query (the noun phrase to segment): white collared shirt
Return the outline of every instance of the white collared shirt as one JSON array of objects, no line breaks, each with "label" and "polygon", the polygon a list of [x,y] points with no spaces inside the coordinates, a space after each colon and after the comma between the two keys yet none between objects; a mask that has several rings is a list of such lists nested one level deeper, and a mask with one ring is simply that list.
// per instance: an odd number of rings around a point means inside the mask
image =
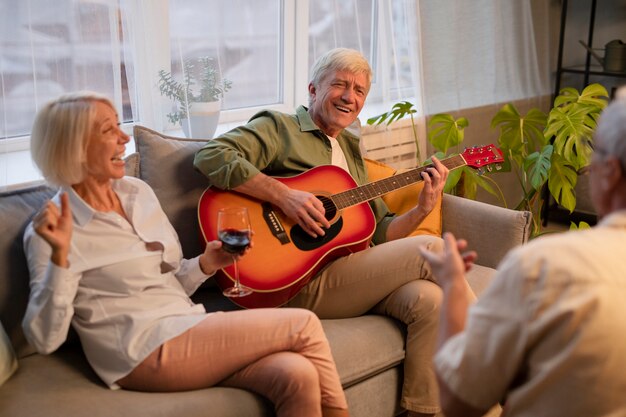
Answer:
[{"label": "white collared shirt", "polygon": [[[68,192],[74,222],[68,269],[59,267],[50,261],[51,248],[33,229],[32,223],[25,229],[24,244],[31,276],[31,293],[23,324],[26,339],[41,353],[50,353],[57,349],[66,339],[70,323],[78,333],[86,356],[93,369],[110,388],[118,388],[115,382],[125,376],[154,350],[166,341],[184,332],[205,318],[206,314],[204,306],[194,304],[189,297],[208,277],[200,269],[198,258],[187,260],[182,258],[182,251],[175,231],[169,222],[151,188],[141,180],[129,176],[113,182],[113,187],[130,222],[115,212],[96,212],[70,187],[61,190]],[[60,192],[52,200],[60,206]]]}]

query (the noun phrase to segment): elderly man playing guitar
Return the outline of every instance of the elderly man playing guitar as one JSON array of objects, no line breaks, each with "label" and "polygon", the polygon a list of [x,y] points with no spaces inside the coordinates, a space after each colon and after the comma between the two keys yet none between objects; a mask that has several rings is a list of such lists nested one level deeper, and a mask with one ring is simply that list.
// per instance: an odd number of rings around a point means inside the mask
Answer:
[{"label": "elderly man playing guitar", "polygon": [[[344,129],[356,120],[368,94],[372,76],[371,68],[365,58],[357,51],[338,47],[324,54],[314,65],[309,86],[309,107],[300,106],[293,115],[273,111],[261,111],[246,124],[209,141],[197,154],[193,165],[208,178],[212,188],[231,191],[258,201],[261,221],[275,229],[267,241],[259,240],[264,231],[253,222],[256,243],[250,254],[251,259],[266,246],[269,256],[273,246],[292,246],[294,253],[328,249],[334,256],[321,255],[319,260],[305,260],[300,268],[303,273],[292,277],[297,283],[280,304],[309,308],[321,318],[344,318],[358,316],[370,311],[400,320],[407,325],[406,354],[401,404],[410,416],[433,415],[439,412],[438,390],[432,364],[442,292],[434,280],[428,265],[420,255],[420,246],[436,252],[442,249],[442,239],[431,236],[407,237],[434,208],[441,195],[449,170],[437,159],[419,174],[424,185],[414,208],[399,217],[390,212],[379,197],[357,207],[366,207],[367,212],[355,225],[350,211],[339,212],[335,199],[325,199],[309,191],[273,177],[293,177],[318,167],[347,173],[327,178],[321,177],[310,189],[330,188],[348,178],[360,185],[367,183],[367,173],[357,137]],[[255,270],[276,273],[281,264],[297,266],[298,258],[288,253],[273,264],[266,264],[260,256]],[[354,248],[340,234],[345,230],[354,235]],[[286,233],[284,228],[290,224],[294,226]],[[474,296],[468,286],[468,297]],[[239,197],[232,201],[238,205]],[[254,295],[262,298],[263,292]]]}]

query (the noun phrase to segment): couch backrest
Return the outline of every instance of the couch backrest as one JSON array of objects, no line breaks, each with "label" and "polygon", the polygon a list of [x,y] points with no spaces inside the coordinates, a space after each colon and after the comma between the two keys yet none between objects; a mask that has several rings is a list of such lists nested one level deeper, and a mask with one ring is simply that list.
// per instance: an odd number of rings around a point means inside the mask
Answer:
[{"label": "couch backrest", "polygon": [[196,152],[205,144],[207,140],[185,139],[164,135],[150,129],[140,126],[134,126],[134,136],[136,151],[139,155],[139,177],[151,186],[160,202],[163,209],[177,232],[186,258],[194,257],[201,253],[202,249],[197,212],[198,202],[203,192],[209,185],[207,178],[193,168],[193,160]]},{"label": "couch backrest", "polygon": [[[56,188],[45,185],[42,180],[41,184],[10,191],[0,192],[0,321],[8,334],[18,358],[34,353],[34,349],[27,343],[21,328],[21,322],[25,312],[29,294],[29,273],[23,246],[23,233],[34,214],[49,199],[56,193]],[[126,171],[128,175],[138,176],[139,163],[138,154],[133,154],[126,158]]]},{"label": "couch backrest", "polygon": [[19,358],[33,352],[24,337],[21,327],[21,323],[27,304],[29,292],[29,274],[22,242],[23,233],[35,212],[51,197],[55,194],[56,190],[44,185],[0,193],[0,321],[3,325]]}]

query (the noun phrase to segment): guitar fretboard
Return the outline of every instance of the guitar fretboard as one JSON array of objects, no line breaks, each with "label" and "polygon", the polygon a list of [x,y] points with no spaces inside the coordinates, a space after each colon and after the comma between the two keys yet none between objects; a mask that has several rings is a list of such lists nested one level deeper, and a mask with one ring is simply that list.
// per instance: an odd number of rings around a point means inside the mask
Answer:
[{"label": "guitar fretboard", "polygon": [[[335,194],[330,197],[339,210],[359,204],[380,197],[385,194],[408,186],[423,180],[421,173],[433,165],[418,167],[396,175],[370,183],[342,192]],[[440,161],[450,170],[461,167],[467,164],[462,155],[455,155]]]}]

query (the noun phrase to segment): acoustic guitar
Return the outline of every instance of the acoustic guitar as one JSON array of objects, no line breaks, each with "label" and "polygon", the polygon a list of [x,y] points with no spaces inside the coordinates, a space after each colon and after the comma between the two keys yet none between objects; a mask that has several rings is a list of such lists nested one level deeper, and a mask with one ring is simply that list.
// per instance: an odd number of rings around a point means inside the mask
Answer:
[{"label": "acoustic guitar", "polygon": [[[421,174],[428,166],[413,169],[359,187],[349,173],[337,166],[323,165],[289,178],[275,178],[289,187],[312,193],[324,203],[326,217],[331,225],[324,236],[312,238],[296,223],[287,218],[277,207],[243,194],[209,187],[201,196],[198,207],[199,224],[205,242],[217,239],[217,213],[220,208],[235,206],[248,207],[255,245],[238,263],[241,283],[254,291],[251,295],[231,300],[244,308],[276,307],[284,304],[294,297],[322,267],[336,258],[367,248],[376,226],[375,219],[368,201],[422,180]],[[492,165],[503,162],[502,152],[493,145],[468,148],[461,154],[446,158],[441,162],[451,170],[464,166],[490,170]],[[215,279],[222,289],[232,287],[234,280],[234,268],[230,266],[216,273]]]}]

